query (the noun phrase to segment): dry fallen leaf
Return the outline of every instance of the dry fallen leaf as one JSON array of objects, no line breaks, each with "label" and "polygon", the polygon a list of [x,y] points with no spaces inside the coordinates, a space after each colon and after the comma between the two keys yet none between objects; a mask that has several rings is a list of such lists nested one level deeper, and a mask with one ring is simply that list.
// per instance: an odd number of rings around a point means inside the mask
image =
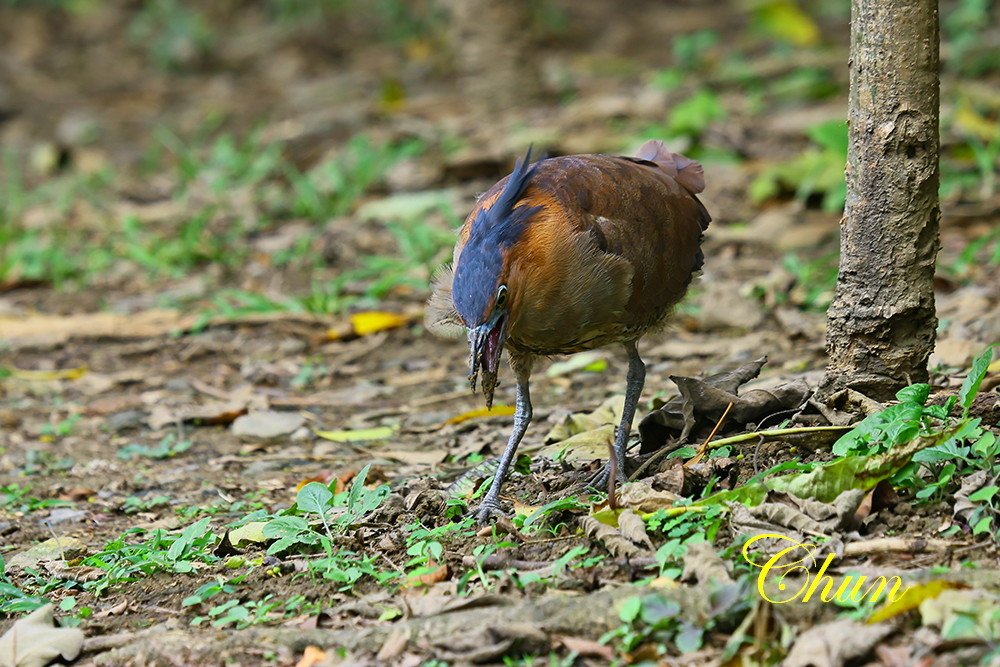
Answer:
[{"label": "dry fallen leaf", "polygon": [[327,329],[326,338],[331,341],[342,340],[348,338],[361,337],[387,330],[398,328],[404,326],[412,321],[412,316],[382,311],[366,311],[352,314],[346,325]]},{"label": "dry fallen leaf", "polygon": [[487,417],[510,416],[515,414],[515,407],[508,405],[495,405],[491,408],[480,408],[465,412],[450,418],[445,421],[443,425],[456,425],[474,419]]},{"label": "dry fallen leaf", "polygon": [[390,634],[381,647],[376,656],[376,660],[381,664],[386,664],[401,655],[406,648],[410,638],[409,630],[405,628],[399,628]]},{"label": "dry fallen leaf", "polygon": [[887,620],[918,607],[926,600],[934,599],[946,590],[953,589],[966,588],[965,584],[946,580],[934,580],[926,582],[908,586],[897,600],[889,599],[869,616],[866,622],[870,624]]},{"label": "dry fallen leaf", "polygon": [[448,451],[443,449],[438,449],[434,450],[379,450],[378,455],[408,464],[423,465],[435,465],[443,462],[448,457]]},{"label": "dry fallen leaf", "polygon": [[363,429],[328,431],[314,431],[315,435],[323,439],[335,442],[352,442],[380,440],[389,438],[396,434],[396,428],[388,426],[382,426]]},{"label": "dry fallen leaf", "polygon": [[575,653],[581,657],[588,657],[599,658],[609,662],[614,659],[614,650],[609,646],[590,639],[566,636],[559,636],[558,641],[569,651]]},{"label": "dry fallen leaf", "polygon": [[88,370],[85,366],[76,368],[52,370],[11,369],[11,376],[17,379],[29,381],[42,381],[73,380],[77,379],[85,375]]},{"label": "dry fallen leaf", "polygon": [[313,667],[327,659],[326,653],[320,648],[309,644],[304,650],[302,656],[295,667]]},{"label": "dry fallen leaf", "polygon": [[862,658],[887,636],[896,630],[892,625],[866,625],[850,619],[843,619],[814,626],[804,631],[797,639],[791,650],[782,664],[788,667],[839,667]]},{"label": "dry fallen leaf", "polygon": [[646,531],[646,527],[644,522],[639,516],[629,509],[625,509],[618,515],[618,527],[621,534],[635,544],[652,550],[654,547]]},{"label": "dry fallen leaf", "polygon": [[54,659],[61,657],[64,661],[72,661],[80,654],[84,640],[84,634],[77,628],[67,628],[55,627],[53,616],[54,604],[47,604],[15,622],[0,639],[0,667],[45,667]]},{"label": "dry fallen leaf", "polygon": [[407,580],[405,585],[409,587],[420,586],[430,586],[447,580],[449,575],[449,570],[447,564],[436,565],[435,561],[430,561],[427,567],[432,569],[421,574],[410,575]]},{"label": "dry fallen leaf", "polygon": [[232,546],[238,548],[245,545],[245,543],[263,543],[268,539],[264,534],[263,530],[267,522],[260,521],[258,522],[250,522],[228,532],[228,537]]}]

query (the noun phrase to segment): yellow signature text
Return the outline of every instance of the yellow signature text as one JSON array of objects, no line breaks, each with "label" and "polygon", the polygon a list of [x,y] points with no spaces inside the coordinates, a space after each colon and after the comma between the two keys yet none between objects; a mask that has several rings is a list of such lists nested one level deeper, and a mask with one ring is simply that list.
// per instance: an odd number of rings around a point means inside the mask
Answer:
[{"label": "yellow signature text", "polygon": [[[799,542],[792,538],[778,533],[767,533],[754,536],[743,545],[742,553],[747,562],[760,569],[757,579],[757,590],[763,599],[774,604],[784,604],[794,602],[809,602],[817,593],[821,601],[859,604],[865,600],[876,603],[887,593],[890,602],[896,602],[906,591],[899,576],[888,577],[878,576],[869,581],[869,577],[846,575],[838,580],[826,573],[836,555],[828,554],[815,574],[810,571],[809,564],[820,562],[817,556],[818,546],[805,542]],[[754,543],[764,539],[776,540],[787,544],[761,565],[753,559],[750,550]],[[776,599],[769,596],[766,585],[769,581],[775,583],[780,596]]]}]

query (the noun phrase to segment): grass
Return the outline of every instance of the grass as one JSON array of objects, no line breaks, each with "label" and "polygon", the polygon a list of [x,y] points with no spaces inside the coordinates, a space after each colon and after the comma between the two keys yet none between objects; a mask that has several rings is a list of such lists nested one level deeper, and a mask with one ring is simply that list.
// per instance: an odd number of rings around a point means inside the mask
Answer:
[{"label": "grass", "polygon": [[[425,152],[427,146],[420,141],[376,142],[361,134],[349,140],[337,155],[304,172],[287,163],[278,144],[263,143],[256,131],[240,139],[224,133],[211,138],[208,126],[189,144],[163,127],[154,134],[162,150],[151,152],[145,165],[155,173],[170,172],[175,185],[174,200],[182,203],[176,215],[150,222],[141,211],[115,217],[96,204],[111,197],[115,179],[110,172],[86,176],[62,176],[33,184],[12,154],[5,155],[5,179],[0,181],[0,284],[49,283],[60,289],[72,290],[139,278],[139,284],[155,285],[199,275],[213,277],[205,317],[284,311],[326,314],[337,313],[360,301],[376,302],[391,294],[425,289],[434,268],[442,262],[454,238],[450,232],[426,222],[426,215],[366,224],[383,226],[392,247],[382,254],[364,254],[354,266],[328,268],[315,248],[323,240],[323,226],[332,219],[351,214],[371,191],[379,187],[392,165]],[[228,285],[249,261],[261,262],[285,273],[312,276],[307,291],[272,296]],[[263,256],[252,246],[255,237],[277,231],[288,219],[305,220],[313,225],[289,246]],[[39,228],[25,217],[38,209],[51,216],[53,223]],[[82,201],[93,203],[87,220],[76,222]],[[454,211],[440,210],[438,216],[454,222]],[[63,217],[71,224],[54,222]]]}]

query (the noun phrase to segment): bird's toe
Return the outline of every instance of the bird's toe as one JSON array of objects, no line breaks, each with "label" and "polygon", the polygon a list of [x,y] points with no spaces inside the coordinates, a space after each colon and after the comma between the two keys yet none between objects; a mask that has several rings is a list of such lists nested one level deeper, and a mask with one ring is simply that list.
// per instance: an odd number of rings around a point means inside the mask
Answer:
[{"label": "bird's toe", "polygon": [[484,501],[480,506],[476,512],[476,520],[479,525],[485,525],[489,523],[499,516],[503,516],[498,503],[494,502]]}]

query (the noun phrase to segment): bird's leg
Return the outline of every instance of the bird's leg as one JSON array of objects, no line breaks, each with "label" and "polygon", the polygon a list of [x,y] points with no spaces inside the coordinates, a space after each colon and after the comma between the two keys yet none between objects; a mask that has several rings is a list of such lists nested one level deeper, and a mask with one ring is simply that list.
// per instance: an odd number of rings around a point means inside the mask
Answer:
[{"label": "bird's leg", "polygon": [[499,493],[508,469],[513,460],[520,442],[524,435],[530,422],[532,415],[529,387],[529,381],[533,360],[531,356],[511,354],[510,364],[515,374],[517,382],[516,395],[516,406],[512,431],[505,449],[500,458],[496,472],[490,488],[477,511],[477,521],[481,524],[487,523],[492,515],[499,512]]},{"label": "bird's leg", "polygon": [[624,483],[627,479],[625,468],[626,448],[637,405],[644,385],[645,375],[645,366],[637,350],[636,341],[631,341],[624,344],[628,357],[629,364],[626,381],[626,391],[621,421],[616,430],[615,439],[609,450],[609,461],[607,467],[590,483],[596,488],[609,488],[609,501],[614,502],[614,488],[616,483]]}]

